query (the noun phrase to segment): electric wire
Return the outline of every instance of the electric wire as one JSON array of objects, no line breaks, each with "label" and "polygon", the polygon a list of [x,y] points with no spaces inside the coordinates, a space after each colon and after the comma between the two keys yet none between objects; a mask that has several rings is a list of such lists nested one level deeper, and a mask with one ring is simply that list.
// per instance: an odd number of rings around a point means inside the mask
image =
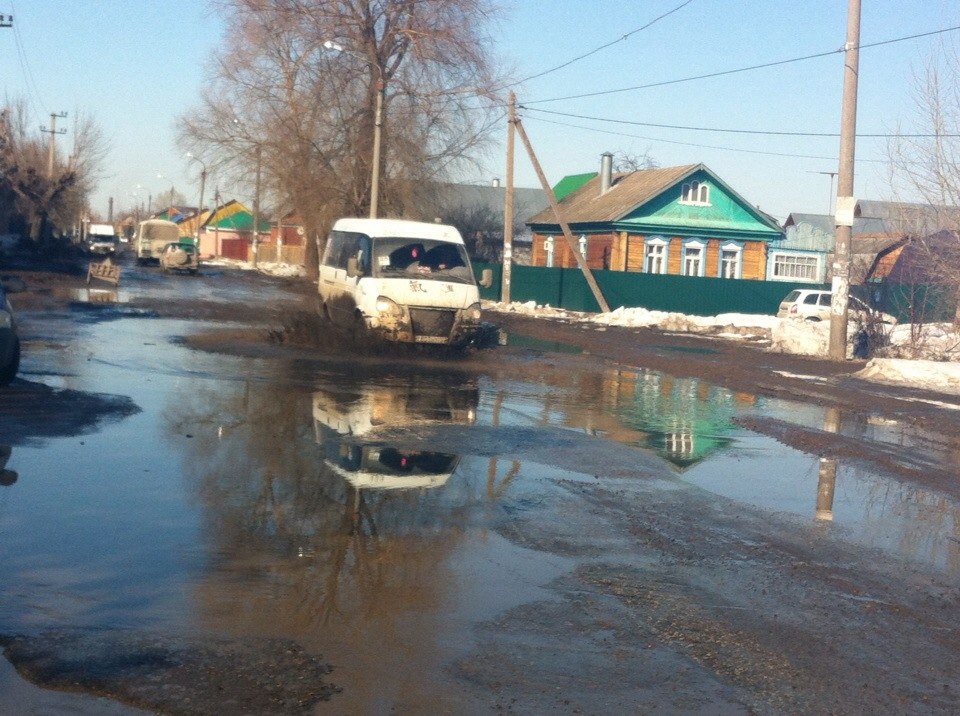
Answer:
[{"label": "electric wire", "polygon": [[[533,122],[549,124],[628,138],[639,139],[652,142],[733,152],[790,158],[822,160],[837,162],[838,156],[814,155],[747,149],[658,138],[621,132],[583,125],[563,122],[537,117],[529,117]],[[856,158],[856,163],[872,163],[887,164],[887,160],[860,158]]]},{"label": "electric wire", "polygon": [[[739,68],[632,86],[572,95],[527,101],[526,105],[594,97],[684,83],[704,79],[708,79],[762,69],[822,58],[842,53],[846,50],[842,47],[837,49],[781,60],[773,61]],[[960,25],[932,31],[858,45],[858,49],[867,49],[946,33],[960,30]]]},{"label": "electric wire", "polygon": [[[15,46],[19,63],[24,77],[24,84],[26,89],[25,96],[28,102],[33,108],[38,117],[44,116],[41,109],[44,105],[28,61],[18,24],[14,22],[13,27],[13,31]],[[10,0],[11,15],[17,17],[16,11],[14,5],[13,0]]]},{"label": "electric wire", "polygon": [[686,0],[670,10],[651,20],[642,26],[628,32],[618,38],[555,66],[500,87],[493,91],[501,91],[560,70],[626,40],[631,36],[647,29],[658,22],[675,13],[690,4],[694,0]]},{"label": "electric wire", "polygon": [[[524,104],[517,107],[527,111],[578,119],[628,125],[689,131],[761,136],[809,137],[822,138],[836,138],[841,135],[836,132],[809,132],[774,130],[760,130],[729,128],[705,127],[645,122],[640,121],[601,117],[529,107]],[[872,138],[883,138],[887,139],[900,138],[953,138],[960,137],[958,133],[914,133],[910,134],[896,133],[859,133],[855,136],[859,139]]]}]

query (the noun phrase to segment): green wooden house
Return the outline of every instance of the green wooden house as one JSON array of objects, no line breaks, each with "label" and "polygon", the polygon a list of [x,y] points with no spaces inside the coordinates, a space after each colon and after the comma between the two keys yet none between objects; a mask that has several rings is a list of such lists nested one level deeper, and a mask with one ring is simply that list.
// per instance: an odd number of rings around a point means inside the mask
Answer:
[{"label": "green wooden house", "polygon": [[[604,155],[600,174],[588,180],[558,201],[563,218],[569,223],[590,268],[662,274],[761,280],[765,278],[768,246],[784,236],[776,220],[752,205],[702,163],[613,174],[609,155]],[[536,266],[575,267],[577,263],[550,208],[527,221],[533,235],[532,263]]]}]

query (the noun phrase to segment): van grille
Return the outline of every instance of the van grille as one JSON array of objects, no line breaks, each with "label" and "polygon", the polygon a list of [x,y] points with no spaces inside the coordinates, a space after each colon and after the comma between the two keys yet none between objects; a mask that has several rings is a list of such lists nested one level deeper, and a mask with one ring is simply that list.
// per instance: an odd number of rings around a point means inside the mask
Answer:
[{"label": "van grille", "polygon": [[410,315],[414,336],[448,337],[452,330],[455,318],[455,311],[417,308],[410,308]]}]

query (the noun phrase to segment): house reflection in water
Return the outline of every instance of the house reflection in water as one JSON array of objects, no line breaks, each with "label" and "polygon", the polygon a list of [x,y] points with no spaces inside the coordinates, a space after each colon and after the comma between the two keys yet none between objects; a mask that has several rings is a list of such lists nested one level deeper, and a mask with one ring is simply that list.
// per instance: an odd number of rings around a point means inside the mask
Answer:
[{"label": "house reflection in water", "polygon": [[583,426],[589,433],[652,450],[682,470],[700,462],[716,451],[732,444],[732,438],[727,435],[737,430],[731,419],[739,409],[756,406],[757,396],[731,391],[694,378],[677,378],[654,371],[621,369],[607,372],[603,375],[599,393],[603,396],[602,405],[585,416]]}]

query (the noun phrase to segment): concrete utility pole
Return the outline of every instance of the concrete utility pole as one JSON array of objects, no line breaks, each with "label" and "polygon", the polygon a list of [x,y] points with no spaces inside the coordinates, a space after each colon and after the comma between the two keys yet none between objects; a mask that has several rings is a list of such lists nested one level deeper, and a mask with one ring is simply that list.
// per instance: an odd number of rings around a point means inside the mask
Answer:
[{"label": "concrete utility pole", "polygon": [[370,209],[369,218],[375,219],[378,215],[378,211],[380,176],[381,152],[382,118],[385,89],[385,83],[381,69],[377,67],[380,74],[377,85],[374,131],[373,138],[372,165]]},{"label": "concrete utility pole", "polygon": [[255,189],[253,213],[253,254],[252,263],[255,268],[258,262],[260,209],[261,174],[262,156],[262,145],[257,143],[256,150],[256,162]]},{"label": "concrete utility pole", "polygon": [[55,162],[55,153],[56,149],[55,138],[57,134],[66,134],[66,129],[56,130],[56,120],[59,118],[67,118],[67,112],[50,113],[51,123],[50,130],[43,126],[40,127],[41,132],[49,133],[50,137],[48,149],[48,161],[47,172],[48,178],[52,178],[54,174]]},{"label": "concrete utility pole", "polygon": [[829,349],[829,358],[836,360],[845,360],[847,348],[848,309],[852,230],[855,216],[854,179],[854,170],[859,59],[861,0],[848,0],[848,18],[845,48],[845,58],[836,216],[836,238],[834,254]]},{"label": "concrete utility pole", "polygon": [[568,223],[562,218],[558,203],[538,160],[520,119],[515,117],[514,124],[526,150],[556,219],[590,289],[602,312],[606,313],[610,312],[609,306],[603,295],[574,238]]},{"label": "concrete utility pole", "polygon": [[506,304],[511,302],[512,248],[513,234],[514,200],[514,150],[516,123],[516,94],[511,91],[509,95],[508,128],[506,149],[507,153],[506,158],[504,222],[503,234],[504,238],[502,264],[501,293],[501,301]]}]

